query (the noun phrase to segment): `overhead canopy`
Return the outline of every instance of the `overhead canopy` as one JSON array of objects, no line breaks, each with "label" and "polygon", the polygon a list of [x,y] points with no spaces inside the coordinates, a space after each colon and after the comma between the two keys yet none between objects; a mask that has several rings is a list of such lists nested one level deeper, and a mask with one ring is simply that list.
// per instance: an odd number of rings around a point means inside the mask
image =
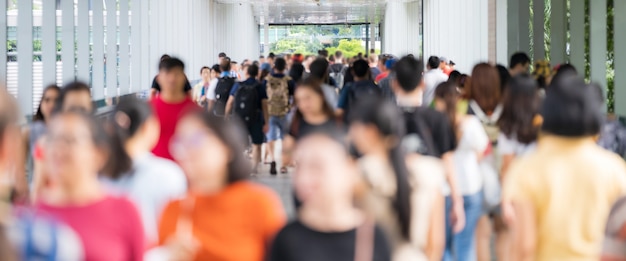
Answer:
[{"label": "overhead canopy", "polygon": [[[219,2],[232,4],[243,3],[250,3],[254,8],[255,16],[260,24],[336,24],[373,23],[377,23],[381,21],[384,14],[384,10],[387,0],[218,0]],[[403,0],[389,0],[392,1],[405,1]]]}]

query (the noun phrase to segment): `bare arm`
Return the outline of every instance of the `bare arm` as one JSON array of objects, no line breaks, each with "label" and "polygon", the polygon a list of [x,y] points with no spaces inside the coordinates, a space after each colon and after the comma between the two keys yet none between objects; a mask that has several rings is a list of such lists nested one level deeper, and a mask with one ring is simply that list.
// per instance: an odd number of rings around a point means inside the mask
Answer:
[{"label": "bare arm", "polygon": [[229,96],[225,109],[225,115],[231,115],[232,106],[234,102],[234,98],[231,94],[231,96]]},{"label": "bare arm", "polygon": [[430,224],[426,246],[425,253],[428,259],[432,261],[438,261],[442,260],[445,244],[445,203],[444,198],[440,191],[437,191],[432,208],[430,218],[429,224]]},{"label": "bare arm", "polygon": [[291,157],[292,151],[295,145],[295,140],[292,136],[288,135],[286,135],[284,140],[283,143],[282,155],[283,165],[289,165],[293,162]]},{"label": "bare arm", "polygon": [[343,109],[339,108],[335,110],[335,114],[337,118],[342,119],[343,119],[344,113],[345,113]]},{"label": "bare arm", "polygon": [[516,201],[512,203],[515,213],[515,221],[511,224],[512,236],[511,248],[513,260],[520,261],[535,260],[537,233],[536,228],[535,211],[532,203],[519,201]]},{"label": "bare arm", "polygon": [[452,199],[453,207],[453,214],[454,232],[460,232],[465,226],[465,215],[463,205],[463,198],[457,183],[456,178],[456,174],[454,166],[453,157],[453,152],[448,152],[443,155],[442,158],[443,159],[446,176],[446,180],[449,185],[450,189],[450,195]]},{"label": "bare arm", "polygon": [[[266,125],[269,124],[269,116],[268,107],[268,103],[267,99],[263,99],[262,102],[262,106],[263,116],[265,121],[264,121]],[[264,132],[267,132],[267,130],[264,130]]]},{"label": "bare arm", "polygon": [[507,154],[503,155],[501,171],[500,178],[501,183],[503,182],[505,178],[510,165],[513,160],[514,160],[515,156],[512,154]]}]

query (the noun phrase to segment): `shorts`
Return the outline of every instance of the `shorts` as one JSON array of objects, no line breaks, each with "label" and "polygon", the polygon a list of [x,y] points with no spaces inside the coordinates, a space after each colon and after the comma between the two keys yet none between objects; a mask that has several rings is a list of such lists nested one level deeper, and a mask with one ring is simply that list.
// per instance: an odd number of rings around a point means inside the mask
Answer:
[{"label": "shorts", "polygon": [[269,119],[269,129],[267,135],[267,140],[270,141],[274,141],[283,139],[285,135],[287,128],[287,120],[286,116],[270,116]]},{"label": "shorts", "polygon": [[247,127],[248,132],[252,142],[252,144],[256,145],[260,145],[264,143],[265,141],[265,136],[263,132],[263,126],[264,124],[262,120],[260,120],[250,126]]}]

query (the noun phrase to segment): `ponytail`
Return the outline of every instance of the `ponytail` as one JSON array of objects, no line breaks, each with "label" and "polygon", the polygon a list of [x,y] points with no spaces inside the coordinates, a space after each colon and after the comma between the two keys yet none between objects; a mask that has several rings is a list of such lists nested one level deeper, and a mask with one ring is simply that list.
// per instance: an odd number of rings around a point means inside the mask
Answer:
[{"label": "ponytail", "polygon": [[401,230],[401,234],[406,240],[410,240],[411,222],[412,207],[411,202],[411,193],[412,189],[409,183],[409,171],[406,162],[406,155],[399,144],[397,145],[389,151],[389,158],[393,168],[396,178],[396,186],[397,186],[395,199],[392,204],[396,211]]}]

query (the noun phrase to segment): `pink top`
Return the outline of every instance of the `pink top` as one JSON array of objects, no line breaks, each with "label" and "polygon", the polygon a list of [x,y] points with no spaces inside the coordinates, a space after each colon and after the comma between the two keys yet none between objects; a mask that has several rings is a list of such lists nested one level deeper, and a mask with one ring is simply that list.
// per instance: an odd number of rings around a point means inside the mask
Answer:
[{"label": "pink top", "polygon": [[170,152],[170,142],[175,132],[178,121],[183,117],[185,113],[191,110],[200,108],[189,98],[187,98],[181,102],[176,104],[165,103],[160,96],[155,98],[151,101],[155,114],[159,120],[161,127],[161,131],[159,140],[152,152],[157,156],[171,160],[174,160]]},{"label": "pink top", "polygon": [[79,236],[83,243],[85,260],[92,261],[138,261],[143,260],[143,255],[145,247],[143,229],[138,212],[133,204],[126,199],[120,197],[106,196],[106,197],[94,203],[83,206],[68,206],[60,207],[47,205],[41,203],[37,205],[38,209],[63,222],[72,228]]}]

